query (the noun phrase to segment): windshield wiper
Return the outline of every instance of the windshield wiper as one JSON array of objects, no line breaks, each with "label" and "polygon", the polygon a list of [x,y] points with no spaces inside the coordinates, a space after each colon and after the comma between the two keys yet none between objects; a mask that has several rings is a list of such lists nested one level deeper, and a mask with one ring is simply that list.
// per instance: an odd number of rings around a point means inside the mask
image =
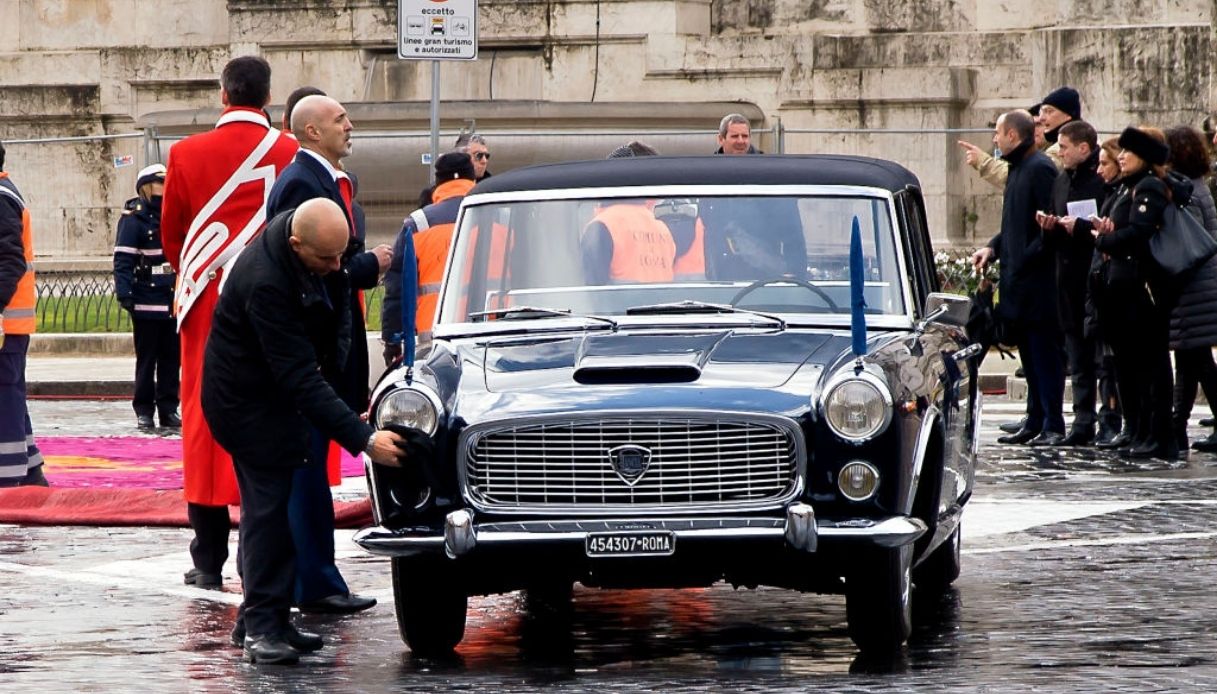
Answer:
[{"label": "windshield wiper", "polygon": [[601,322],[609,326],[615,331],[618,326],[617,322],[611,318],[594,315],[573,314],[569,309],[556,309],[544,307],[524,306],[520,305],[504,307],[485,311],[470,313],[468,317],[473,318],[497,317],[506,320],[525,320],[554,317],[577,318]]},{"label": "windshield wiper", "polygon": [[779,316],[772,314],[721,304],[689,300],[679,302],[655,304],[631,307],[626,310],[627,315],[685,314],[696,313],[737,313],[753,315],[774,321],[783,331],[786,327],[786,321]]}]

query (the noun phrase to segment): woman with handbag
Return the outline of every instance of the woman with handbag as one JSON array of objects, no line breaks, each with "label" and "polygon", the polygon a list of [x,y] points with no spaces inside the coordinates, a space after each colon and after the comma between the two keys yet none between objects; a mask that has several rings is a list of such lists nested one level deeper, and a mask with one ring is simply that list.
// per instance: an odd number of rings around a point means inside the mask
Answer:
[{"label": "woman with handbag", "polygon": [[1106,218],[1095,219],[1094,230],[1096,248],[1110,257],[1104,306],[1100,312],[1101,330],[1112,346],[1115,357],[1120,396],[1132,443],[1116,450],[1132,458],[1162,458],[1172,460],[1178,458],[1178,446],[1172,431],[1173,386],[1168,341],[1170,311],[1172,303],[1171,279],[1160,274],[1150,252],[1150,239],[1159,229],[1173,194],[1165,179],[1169,152],[1163,132],[1155,128],[1126,128],[1119,138],[1122,187]]},{"label": "woman with handbag", "polygon": [[[1217,366],[1214,362],[1211,349],[1217,342],[1217,258],[1211,258],[1192,271],[1180,275],[1179,298],[1170,316],[1170,347],[1175,351],[1174,431],[1181,450],[1187,447],[1187,425],[1194,403],[1198,385],[1202,387],[1211,408],[1217,408]],[[1192,185],[1192,196],[1187,209],[1203,226],[1210,236],[1217,240],[1217,208],[1204,179],[1211,171],[1203,136],[1191,126],[1178,125],[1165,132],[1170,150],[1170,165],[1173,172],[1189,179]],[[1209,452],[1217,451],[1217,432],[1192,444],[1196,450]]]}]

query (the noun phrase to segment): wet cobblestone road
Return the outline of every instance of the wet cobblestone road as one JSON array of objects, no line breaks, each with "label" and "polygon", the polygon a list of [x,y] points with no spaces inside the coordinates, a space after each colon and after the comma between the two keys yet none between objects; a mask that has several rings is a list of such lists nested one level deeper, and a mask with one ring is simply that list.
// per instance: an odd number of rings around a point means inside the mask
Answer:
[{"label": "wet cobblestone road", "polygon": [[[987,405],[977,492],[965,515],[963,573],[952,593],[936,605],[915,598],[917,627],[906,651],[894,661],[860,661],[846,632],[844,599],[775,590],[603,591],[577,588],[573,623],[562,629],[530,616],[518,594],[472,600],[466,638],[452,663],[415,659],[397,637],[386,560],[364,554],[340,531],[340,566],[355,592],[377,596],[380,606],[353,617],[304,616],[301,624],[326,636],[330,645],[292,669],[248,666],[226,640],[240,594],[231,560],[223,593],[182,586],[181,573],[188,565],[186,529],[0,527],[0,691],[311,692],[361,691],[632,692],[805,692],[1217,691],[1217,594],[1211,589],[1217,569],[1217,457],[1193,453],[1187,461],[1132,464],[1089,451],[1031,452],[994,445],[996,422],[1017,417],[1019,405],[992,400]],[[38,402],[33,409],[41,433],[123,434],[131,413],[126,403]]]}]

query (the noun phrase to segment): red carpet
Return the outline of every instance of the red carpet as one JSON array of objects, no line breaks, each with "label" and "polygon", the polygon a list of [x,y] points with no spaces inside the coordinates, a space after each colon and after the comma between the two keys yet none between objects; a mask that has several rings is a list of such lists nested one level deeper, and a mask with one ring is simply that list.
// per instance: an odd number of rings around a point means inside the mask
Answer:
[{"label": "red carpet", "polygon": [[[124,525],[187,526],[186,506],[181,493],[181,441],[175,438],[129,437],[39,437],[37,441],[46,461],[44,469],[51,488],[27,487],[0,490],[0,522],[40,525]],[[372,522],[370,503],[365,500],[335,503],[336,525],[342,528],[362,527]],[[345,455],[341,466],[343,477],[363,476],[362,464],[359,459]],[[239,510],[232,508],[233,521],[239,520]]]}]

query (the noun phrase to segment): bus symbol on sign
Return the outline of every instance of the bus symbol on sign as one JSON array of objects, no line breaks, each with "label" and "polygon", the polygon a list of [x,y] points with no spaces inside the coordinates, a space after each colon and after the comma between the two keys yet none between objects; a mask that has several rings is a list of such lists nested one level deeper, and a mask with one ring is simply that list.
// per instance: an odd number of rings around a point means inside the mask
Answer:
[{"label": "bus symbol on sign", "polygon": [[478,0],[397,0],[397,58],[409,60],[476,60],[478,55]]}]

